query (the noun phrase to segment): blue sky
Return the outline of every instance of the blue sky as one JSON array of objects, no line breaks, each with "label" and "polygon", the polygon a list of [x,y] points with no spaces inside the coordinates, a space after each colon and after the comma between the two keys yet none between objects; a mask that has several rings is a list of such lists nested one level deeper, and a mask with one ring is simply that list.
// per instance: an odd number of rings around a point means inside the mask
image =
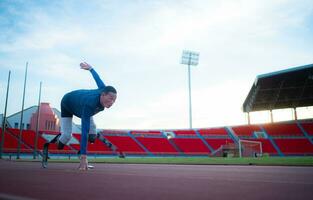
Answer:
[{"label": "blue sky", "polygon": [[[305,0],[223,1],[190,0],[154,1],[135,0],[129,1],[82,1],[76,0],[44,1],[0,0],[0,112],[4,110],[5,95],[8,70],[12,71],[11,87],[7,114],[18,112],[21,108],[23,81],[25,63],[29,61],[29,69],[26,92],[25,107],[36,105],[38,100],[39,81],[43,81],[42,100],[59,109],[60,100],[65,93],[76,89],[97,87],[88,72],[79,69],[79,62],[85,61],[93,65],[106,84],[115,86],[118,91],[118,99],[113,107],[95,116],[96,124],[102,128],[135,129],[189,128],[187,67],[180,64],[181,53],[185,49],[200,52],[199,65],[192,68],[192,86],[193,128],[241,124],[246,123],[246,117],[240,109],[251,87],[256,75],[313,63],[313,1]],[[268,120],[268,112],[255,114],[255,122]],[[312,117],[312,109],[304,107],[304,116]],[[291,111],[284,111],[282,118],[291,118]]]}]

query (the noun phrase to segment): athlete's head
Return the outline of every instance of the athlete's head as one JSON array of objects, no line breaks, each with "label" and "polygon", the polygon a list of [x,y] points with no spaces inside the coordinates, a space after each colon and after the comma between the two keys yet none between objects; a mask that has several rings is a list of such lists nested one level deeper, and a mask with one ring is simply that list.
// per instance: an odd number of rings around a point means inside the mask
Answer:
[{"label": "athlete's head", "polygon": [[100,102],[102,106],[106,108],[110,108],[114,103],[117,97],[117,92],[115,88],[111,86],[106,86],[101,94],[100,98]]}]

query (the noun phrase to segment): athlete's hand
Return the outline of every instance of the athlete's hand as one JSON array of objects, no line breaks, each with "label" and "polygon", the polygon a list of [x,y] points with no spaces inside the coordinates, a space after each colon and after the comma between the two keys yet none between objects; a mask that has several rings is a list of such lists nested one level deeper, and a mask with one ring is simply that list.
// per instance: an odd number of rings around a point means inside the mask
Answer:
[{"label": "athlete's hand", "polygon": [[87,70],[91,70],[92,69],[91,65],[87,64],[89,63],[83,62],[81,63],[80,64],[81,69]]},{"label": "athlete's hand", "polygon": [[80,164],[78,169],[81,170],[85,171],[88,170],[88,164],[87,155],[81,155]]}]

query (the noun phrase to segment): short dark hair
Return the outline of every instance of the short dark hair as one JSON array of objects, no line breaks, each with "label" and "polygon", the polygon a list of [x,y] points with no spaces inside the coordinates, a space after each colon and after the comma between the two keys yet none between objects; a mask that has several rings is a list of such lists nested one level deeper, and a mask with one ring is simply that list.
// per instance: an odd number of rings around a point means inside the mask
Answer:
[{"label": "short dark hair", "polygon": [[107,86],[103,89],[103,93],[107,94],[107,93],[111,92],[115,94],[117,94],[117,93],[116,89],[112,86]]}]

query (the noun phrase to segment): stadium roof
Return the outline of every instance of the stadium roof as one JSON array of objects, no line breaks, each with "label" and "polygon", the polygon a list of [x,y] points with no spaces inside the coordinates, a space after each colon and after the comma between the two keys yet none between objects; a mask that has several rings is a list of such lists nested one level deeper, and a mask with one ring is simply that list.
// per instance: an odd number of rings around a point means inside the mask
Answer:
[{"label": "stadium roof", "polygon": [[292,108],[309,106],[313,106],[313,64],[308,64],[310,65],[306,65],[292,68],[275,72],[259,75],[257,76],[255,81],[243,105],[243,111],[248,112],[266,110],[270,110],[288,108]]}]

